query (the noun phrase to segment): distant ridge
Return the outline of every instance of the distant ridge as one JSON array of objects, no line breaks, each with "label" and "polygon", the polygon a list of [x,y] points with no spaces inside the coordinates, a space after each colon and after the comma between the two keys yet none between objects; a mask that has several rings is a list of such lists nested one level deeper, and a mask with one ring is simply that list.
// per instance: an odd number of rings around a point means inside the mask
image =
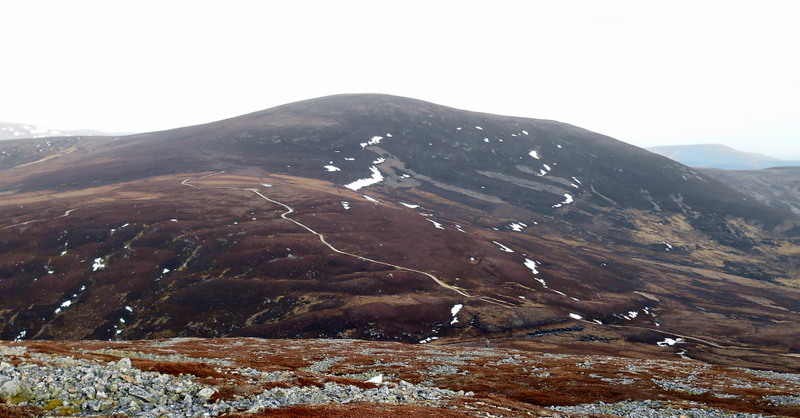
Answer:
[{"label": "distant ridge", "polygon": [[703,144],[697,145],[658,146],[646,149],[691,167],[703,167],[734,170],[748,170],[787,166],[800,166],[800,161],[786,161],[760,154],[740,151],[724,145],[716,144]]},{"label": "distant ridge", "polygon": [[0,122],[0,140],[24,139],[31,138],[57,137],[68,136],[99,136],[108,135],[107,133],[99,131],[86,129],[76,130],[58,130],[30,124],[4,122]]}]

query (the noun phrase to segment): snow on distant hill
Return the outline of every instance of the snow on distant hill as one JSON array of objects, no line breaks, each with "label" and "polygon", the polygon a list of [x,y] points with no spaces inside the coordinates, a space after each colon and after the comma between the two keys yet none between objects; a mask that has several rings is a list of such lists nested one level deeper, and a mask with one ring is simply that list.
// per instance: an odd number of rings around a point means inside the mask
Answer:
[{"label": "snow on distant hill", "polygon": [[56,130],[39,126],[27,124],[0,122],[0,140],[31,138],[57,137],[62,136],[81,136],[106,135],[102,132],[89,130],[76,130],[68,131]]}]

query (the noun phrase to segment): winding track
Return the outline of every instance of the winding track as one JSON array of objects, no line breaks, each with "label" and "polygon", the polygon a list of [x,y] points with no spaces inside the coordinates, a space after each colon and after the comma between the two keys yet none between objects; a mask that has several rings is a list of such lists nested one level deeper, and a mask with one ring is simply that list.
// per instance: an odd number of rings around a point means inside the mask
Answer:
[{"label": "winding track", "polygon": [[0,228],[0,230],[10,229],[10,228],[23,226],[26,225],[37,222],[43,222],[61,218],[69,216],[73,212],[81,208],[68,209],[64,214],[53,218],[47,219],[36,219],[10,225]]},{"label": "winding track", "polygon": [[[268,202],[282,206],[286,210],[280,215],[282,219],[290,221],[318,237],[323,244],[336,253],[352,257],[364,261],[379,264],[399,270],[424,275],[440,286],[456,293],[466,298],[483,301],[508,308],[513,308],[513,306],[490,297],[480,296],[472,296],[467,292],[444,282],[433,274],[423,271],[406,267],[344,251],[337,248],[327,241],[324,235],[299,221],[288,216],[295,212],[293,208],[286,204],[268,197],[255,188],[239,188],[219,186],[211,188],[216,188],[251,192]],[[631,325],[605,324],[613,328],[629,328],[653,331],[668,336],[675,336],[690,341],[721,349],[739,349],[752,350],[753,347],[737,345],[725,345],[713,342],[707,339],[673,332],[669,331]],[[198,180],[225,173],[224,171],[204,175],[193,180]],[[192,177],[181,181],[181,185],[192,187],[199,187],[190,183]],[[595,325],[595,322],[582,318],[577,321]],[[790,354],[778,353],[772,353],[773,355],[786,356],[791,356]]]},{"label": "winding track", "polygon": [[337,253],[353,257],[360,260],[374,263],[391,267],[398,270],[407,271],[424,275],[432,280],[440,286],[455,292],[467,298],[473,298],[471,295],[464,291],[446,283],[434,275],[430,273],[382,261],[377,260],[351,253],[338,249],[328,242],[323,234],[317,232],[311,228],[295,219],[288,217],[288,215],[294,212],[294,209],[282,202],[270,198],[264,195],[258,189],[241,189],[253,192],[260,197],[272,203],[283,206],[287,211],[281,214],[281,218],[288,220],[303,228],[319,237],[320,241],[333,251]]},{"label": "winding track", "polygon": [[[232,190],[248,191],[269,202],[283,207],[286,210],[281,214],[281,218],[289,221],[297,225],[318,237],[323,244],[336,253],[352,257],[360,260],[390,267],[397,270],[406,271],[426,276],[440,286],[456,293],[466,298],[482,300],[486,302],[497,304],[503,306],[508,306],[492,300],[488,300],[482,297],[476,297],[461,289],[446,283],[431,273],[378,260],[341,250],[337,248],[327,241],[324,235],[316,231],[310,227],[293,218],[288,216],[295,212],[293,208],[286,204],[266,196],[257,189],[253,188],[213,187]],[[199,187],[189,182],[193,179],[187,178],[181,182],[181,185],[192,187]],[[224,173],[224,171],[210,174],[195,179],[193,180],[198,180]]]}]

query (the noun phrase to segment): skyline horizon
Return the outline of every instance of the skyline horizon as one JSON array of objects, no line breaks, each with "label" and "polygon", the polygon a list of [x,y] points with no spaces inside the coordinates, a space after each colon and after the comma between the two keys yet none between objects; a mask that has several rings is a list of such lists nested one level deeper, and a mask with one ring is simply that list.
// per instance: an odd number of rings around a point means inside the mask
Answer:
[{"label": "skyline horizon", "polygon": [[[228,117],[222,117],[207,121],[186,125],[170,127],[161,129],[134,131],[112,130],[108,131],[91,127],[66,128],[37,123],[4,120],[0,119],[0,123],[7,123],[24,125],[64,132],[77,131],[96,131],[103,134],[125,136],[176,129],[207,124],[238,117],[293,103],[321,98],[326,96],[320,96],[276,105]],[[758,154],[781,161],[800,161],[800,151],[796,154],[788,154],[781,156],[771,153],[752,149],[748,149],[726,144],[724,139],[716,142],[702,142],[703,138],[694,142],[687,140],[678,143],[648,144],[638,144],[634,141],[627,141],[613,136],[606,133],[575,124],[568,121],[554,120],[558,122],[568,124],[619,140],[619,141],[645,149],[649,149],[658,147],[687,146],[720,145],[743,153]],[[383,93],[337,93],[329,96],[361,94],[391,95]],[[501,115],[532,119],[553,120],[527,116],[505,115]],[[502,114],[465,109],[458,109],[470,112],[485,113],[497,115]],[[440,106],[456,108],[445,104],[429,102]],[[410,98],[417,100],[422,99]]]},{"label": "skyline horizon", "polygon": [[342,93],[381,93],[418,99],[458,109],[502,115],[561,121],[645,148],[659,145],[719,143],[744,151],[800,159],[800,55],[790,53],[800,35],[800,25],[795,25],[796,5],[789,0],[767,0],[759,3],[714,1],[655,3],[627,0],[554,2],[501,0],[490,5],[472,0],[428,2],[413,0],[395,5],[356,0],[336,2],[270,3],[247,0],[222,3],[175,0],[167,3],[148,0],[128,4],[92,0],[9,2],[0,4],[0,14],[9,17],[0,30],[7,62],[0,77],[0,119],[63,129],[93,129],[109,132],[149,132],[207,123],[298,101]]}]

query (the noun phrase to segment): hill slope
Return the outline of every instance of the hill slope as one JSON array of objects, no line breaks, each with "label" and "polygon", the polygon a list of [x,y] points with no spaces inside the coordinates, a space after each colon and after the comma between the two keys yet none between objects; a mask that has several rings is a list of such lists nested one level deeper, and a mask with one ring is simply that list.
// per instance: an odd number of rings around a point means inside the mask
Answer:
[{"label": "hill slope", "polygon": [[657,346],[655,342],[680,336],[693,343],[688,354],[716,362],[795,369],[799,290],[796,232],[797,216],[788,210],[770,207],[696,170],[599,134],[557,122],[473,113],[409,99],[378,95],[344,95],[299,102],[211,124],[125,137],[58,138],[39,148],[34,140],[0,143],[0,314],[0,337],[7,339],[52,338],[120,339],[198,336],[322,337],[456,342],[503,335],[525,340],[540,332],[566,333],[576,341],[593,339],[614,352],[632,342],[646,356],[678,348]]},{"label": "hill slope", "polygon": [[753,170],[741,170],[697,169],[700,171],[718,179],[732,188],[747,194],[760,201],[778,209],[789,210],[794,213],[800,215],[800,167],[778,167],[769,169]]}]

